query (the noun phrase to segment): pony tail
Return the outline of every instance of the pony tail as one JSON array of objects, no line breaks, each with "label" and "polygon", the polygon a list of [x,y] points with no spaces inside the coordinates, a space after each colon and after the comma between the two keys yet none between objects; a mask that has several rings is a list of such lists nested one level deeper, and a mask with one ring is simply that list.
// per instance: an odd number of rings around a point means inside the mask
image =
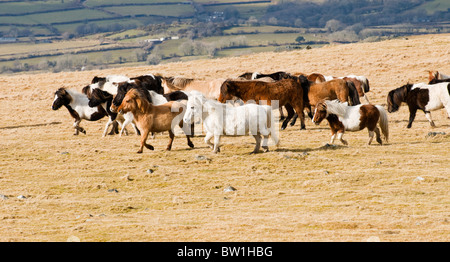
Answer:
[{"label": "pony tail", "polygon": [[353,82],[349,81],[347,81],[347,85],[349,90],[349,95],[351,99],[352,105],[353,106],[360,104],[361,104],[359,97],[359,95]]},{"label": "pony tail", "polygon": [[380,113],[380,115],[379,124],[382,132],[385,138],[386,142],[388,142],[389,137],[388,118],[386,110],[382,106],[376,105],[376,107]]}]

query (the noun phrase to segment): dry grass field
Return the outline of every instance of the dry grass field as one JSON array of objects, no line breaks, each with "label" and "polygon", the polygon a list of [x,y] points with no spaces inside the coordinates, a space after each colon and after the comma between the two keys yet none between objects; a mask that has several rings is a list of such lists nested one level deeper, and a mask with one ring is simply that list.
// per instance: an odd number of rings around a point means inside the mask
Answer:
[{"label": "dry grass field", "polygon": [[[137,154],[139,139],[137,135],[100,137],[107,119],[96,122],[81,121],[88,134],[74,137],[71,118],[65,107],[55,112],[51,108],[55,90],[63,86],[80,91],[96,75],[124,74],[131,76],[153,73],[208,79],[237,76],[245,71],[272,72],[280,70],[341,76],[351,74],[368,76],[372,87],[368,95],[372,103],[385,105],[388,91],[407,83],[427,81],[426,69],[450,73],[450,34],[418,36],[381,42],[328,46],[318,49],[256,54],[230,58],[175,63],[153,66],[78,72],[0,75],[0,241],[35,242],[78,240],[85,242],[98,241],[292,241],[296,242],[309,241],[363,242],[367,241],[398,242],[420,241],[429,242],[450,240],[450,122],[444,110],[432,112],[437,128],[431,128],[423,113],[419,111],[411,129],[406,129],[408,114],[407,106],[402,106],[399,112],[389,114],[390,142],[380,147],[377,143],[367,146],[367,130],[344,134],[350,145],[327,146],[331,134],[325,121],[317,127],[307,117],[306,130],[299,131],[299,123],[280,132],[281,144],[267,153],[250,155],[254,145],[253,137],[224,137],[222,151],[214,155],[204,143],[202,134],[194,138],[195,149],[188,149],[184,136],[176,136],[172,151],[166,152],[167,134],[159,134],[151,142],[156,150]],[[445,132],[430,137],[428,132]],[[236,191],[226,192],[228,186],[234,187]]]}]

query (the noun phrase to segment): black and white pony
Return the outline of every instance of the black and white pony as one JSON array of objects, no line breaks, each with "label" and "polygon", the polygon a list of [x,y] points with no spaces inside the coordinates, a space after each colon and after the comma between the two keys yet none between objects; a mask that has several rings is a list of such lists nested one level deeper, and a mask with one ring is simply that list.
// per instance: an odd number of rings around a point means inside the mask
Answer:
[{"label": "black and white pony", "polygon": [[[161,76],[157,76],[149,74],[131,78],[121,75],[115,75],[104,77],[94,77],[90,85],[84,88],[83,90],[88,96],[90,101],[89,106],[94,107],[101,105],[109,115],[109,120],[107,124],[107,128],[115,123],[118,113],[111,112],[110,108],[114,95],[116,95],[118,91],[118,86],[122,83],[132,83],[148,90],[152,90],[159,94],[163,94],[164,90],[161,84]],[[140,133],[133,120],[134,118],[130,111],[122,116],[124,117],[119,117],[122,123],[121,131],[119,133],[120,137],[124,132],[127,133],[126,126],[131,123],[137,135],[141,134]],[[106,129],[103,135],[106,135]]]},{"label": "black and white pony", "polygon": [[102,106],[92,107],[88,106],[89,100],[86,94],[80,93],[74,90],[63,88],[59,88],[55,93],[55,97],[52,106],[52,110],[57,110],[63,106],[67,108],[70,114],[75,120],[73,126],[75,130],[74,135],[78,135],[80,131],[86,135],[86,130],[80,126],[81,119],[84,119],[90,121],[96,121],[103,118],[103,117],[107,116],[107,113]]},{"label": "black and white pony", "polygon": [[439,84],[428,85],[424,83],[414,84],[408,84],[390,91],[387,97],[388,113],[397,112],[402,102],[406,102],[408,106],[410,114],[409,121],[407,128],[411,128],[412,124],[416,115],[417,110],[421,110],[424,111],[426,117],[432,127],[436,127],[431,117],[430,111],[439,110],[437,109],[445,108],[450,119],[450,82],[437,83]]}]

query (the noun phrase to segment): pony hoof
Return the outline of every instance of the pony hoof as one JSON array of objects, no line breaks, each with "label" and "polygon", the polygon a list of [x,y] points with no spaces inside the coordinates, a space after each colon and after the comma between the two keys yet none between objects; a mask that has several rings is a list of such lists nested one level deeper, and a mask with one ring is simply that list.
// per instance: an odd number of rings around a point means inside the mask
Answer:
[{"label": "pony hoof", "polygon": [[136,152],[139,154],[143,154],[141,153],[144,151],[140,150]]},{"label": "pony hoof", "polygon": [[263,152],[269,152],[269,148],[267,147],[263,147]]},{"label": "pony hoof", "polygon": [[189,142],[188,145],[190,148],[194,148],[194,144],[191,142]]}]

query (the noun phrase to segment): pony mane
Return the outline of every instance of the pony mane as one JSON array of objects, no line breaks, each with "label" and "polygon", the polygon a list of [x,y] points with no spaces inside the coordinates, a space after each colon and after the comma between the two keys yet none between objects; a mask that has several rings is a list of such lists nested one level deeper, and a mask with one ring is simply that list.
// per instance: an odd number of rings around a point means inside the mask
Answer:
[{"label": "pony mane", "polygon": [[331,100],[325,100],[325,101],[327,112],[340,116],[344,116],[347,110],[348,104],[347,102],[343,103],[336,99],[336,100],[329,101]]},{"label": "pony mane", "polygon": [[191,78],[177,77],[168,77],[167,79],[166,77],[166,82],[170,84],[171,86],[171,88],[179,90],[183,89],[189,84],[195,80]]}]

